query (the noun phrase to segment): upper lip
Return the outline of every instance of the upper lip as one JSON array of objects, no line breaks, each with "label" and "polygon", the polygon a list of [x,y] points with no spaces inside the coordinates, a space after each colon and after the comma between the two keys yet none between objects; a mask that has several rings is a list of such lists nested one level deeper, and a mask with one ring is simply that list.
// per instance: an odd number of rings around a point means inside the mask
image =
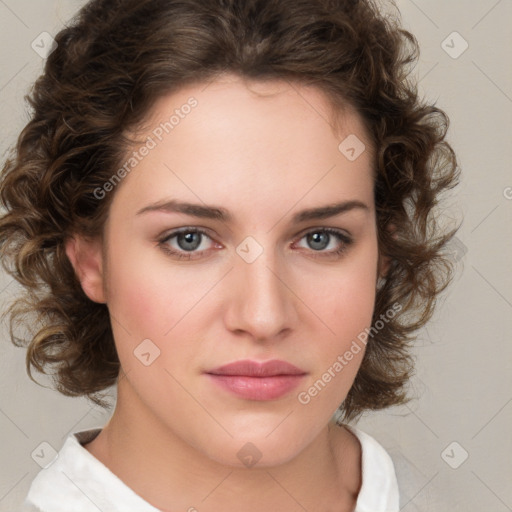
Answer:
[{"label": "upper lip", "polygon": [[304,375],[306,372],[292,364],[285,361],[277,360],[271,360],[263,362],[260,362],[248,360],[240,360],[219,367],[206,373],[217,375],[247,376],[254,377],[265,377],[281,375]]}]

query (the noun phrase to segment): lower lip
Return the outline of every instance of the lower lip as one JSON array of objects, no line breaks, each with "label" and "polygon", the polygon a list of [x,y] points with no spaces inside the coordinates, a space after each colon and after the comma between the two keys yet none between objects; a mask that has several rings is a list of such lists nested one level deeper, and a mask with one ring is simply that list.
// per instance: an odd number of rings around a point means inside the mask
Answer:
[{"label": "lower lip", "polygon": [[207,374],[215,383],[242,398],[252,400],[260,400],[260,401],[277,399],[285,395],[297,387],[305,375],[283,375],[268,377],[259,377],[239,376],[221,375]]}]

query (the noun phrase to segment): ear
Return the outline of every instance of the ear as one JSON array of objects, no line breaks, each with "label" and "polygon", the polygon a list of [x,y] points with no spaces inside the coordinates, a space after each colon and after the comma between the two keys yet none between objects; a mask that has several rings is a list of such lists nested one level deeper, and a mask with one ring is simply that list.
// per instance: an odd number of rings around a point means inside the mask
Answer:
[{"label": "ear", "polygon": [[379,254],[378,273],[378,278],[384,279],[386,276],[389,269],[390,263],[390,258],[386,256],[380,255]]},{"label": "ear", "polygon": [[102,258],[102,243],[100,239],[91,240],[80,236],[76,236],[67,240],[65,244],[65,251],[73,267],[84,292],[92,301],[99,303],[106,303],[104,288],[104,282]]},{"label": "ear", "polygon": [[[391,262],[391,258],[387,256],[381,254],[379,255],[378,270],[378,278],[385,278],[387,274]],[[393,224],[389,224],[386,229],[390,232],[393,238],[397,239],[396,226]]]}]

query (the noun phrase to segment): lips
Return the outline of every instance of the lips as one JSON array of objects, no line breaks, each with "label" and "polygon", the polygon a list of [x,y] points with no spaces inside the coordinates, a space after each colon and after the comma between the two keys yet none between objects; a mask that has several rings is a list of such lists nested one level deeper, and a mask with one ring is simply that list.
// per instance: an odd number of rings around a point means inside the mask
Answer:
[{"label": "lips", "polygon": [[272,360],[261,363],[249,360],[241,360],[220,367],[206,373],[217,375],[245,376],[252,377],[269,377],[281,375],[303,375],[307,373],[292,364],[285,361],[277,360]]},{"label": "lips", "polygon": [[252,400],[272,400],[282,397],[298,386],[307,373],[294,365],[285,361],[273,360],[262,363],[248,360],[241,360],[217,368],[206,373],[211,380],[224,389],[242,398]]}]

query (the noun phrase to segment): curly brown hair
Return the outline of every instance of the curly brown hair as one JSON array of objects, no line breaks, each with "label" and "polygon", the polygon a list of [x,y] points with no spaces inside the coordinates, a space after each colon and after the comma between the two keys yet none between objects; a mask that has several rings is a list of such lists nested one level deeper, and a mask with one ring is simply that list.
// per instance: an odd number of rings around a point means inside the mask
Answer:
[{"label": "curly brown hair", "polygon": [[[380,409],[407,401],[405,386],[415,367],[410,351],[413,334],[431,318],[437,297],[452,279],[454,266],[444,248],[459,228],[441,230],[435,210],[440,194],[458,184],[459,174],[455,154],[445,139],[449,120],[443,111],[419,98],[416,84],[409,79],[411,66],[418,59],[418,44],[413,35],[401,27],[399,12],[383,14],[372,0],[160,0],[92,0],[83,7],[69,25],[56,35],[57,49],[49,55],[43,72],[26,98],[34,112],[3,167],[0,185],[1,202],[6,212],[0,219],[0,246],[3,266],[25,289],[25,296],[14,301],[5,314],[10,314],[10,336],[16,346],[27,346],[26,367],[33,381],[31,367],[48,374],[51,368],[57,390],[69,396],[84,396],[105,407],[102,391],[116,383],[119,367],[107,306],[88,299],[65,252],[65,242],[76,233],[89,238],[101,236],[114,192],[101,199],[93,192],[106,183],[132,146],[127,131],[143,122],[157,99],[193,83],[203,83],[229,72],[250,80],[283,79],[316,86],[329,98],[334,111],[350,104],[361,115],[374,148],[374,190],[380,254],[389,256],[390,265],[384,283],[377,291],[373,321],[377,321],[398,302],[402,311],[370,336],[360,370],[340,410],[345,420],[353,419],[368,409]],[[16,337],[14,326],[34,327],[27,340]]]}]

